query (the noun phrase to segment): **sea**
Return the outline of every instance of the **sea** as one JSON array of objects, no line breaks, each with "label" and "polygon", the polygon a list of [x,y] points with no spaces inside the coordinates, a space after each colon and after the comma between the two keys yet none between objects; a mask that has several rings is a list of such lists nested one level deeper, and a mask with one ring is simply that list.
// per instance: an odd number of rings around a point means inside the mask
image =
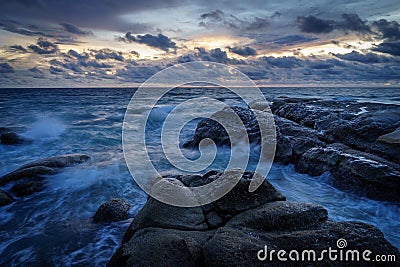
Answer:
[{"label": "sea", "polygon": [[[0,127],[9,127],[26,138],[33,140],[31,144],[12,146],[0,145],[0,177],[29,162],[51,156],[73,153],[84,153],[92,158],[86,163],[66,168],[46,178],[45,190],[17,200],[12,204],[0,208],[0,266],[104,266],[120,245],[124,233],[132,219],[146,202],[147,195],[135,182],[127,167],[122,146],[122,127],[127,107],[137,88],[70,88],[56,89],[31,88],[27,89],[0,89]],[[400,249],[400,206],[394,203],[372,200],[339,190],[332,186],[332,178],[328,172],[316,177],[297,173],[292,165],[274,164],[266,178],[291,201],[321,204],[327,209],[331,220],[346,221],[362,221],[376,226],[393,245]],[[163,157],[158,155],[162,154],[159,138],[164,119],[180,102],[197,97],[210,97],[231,105],[243,105],[242,101],[228,89],[195,87],[191,88],[177,88],[163,96],[151,112],[148,125],[146,148],[152,156],[154,167],[163,172],[180,172]],[[400,105],[400,88],[386,87],[381,88],[363,87],[340,88],[330,87],[266,87],[260,89],[267,99],[280,96],[329,99],[339,101],[373,102]],[[131,203],[130,220],[105,224],[94,224],[92,217],[101,204],[110,198],[125,198]],[[185,126],[180,136],[181,144],[192,137],[198,119]],[[224,169],[227,165],[225,160],[215,160],[207,169]],[[221,148],[222,158],[228,153],[229,148]],[[253,158],[248,165],[248,169],[253,170],[255,162]],[[181,148],[185,153],[190,154],[187,148]],[[10,185],[1,188],[8,191]]]}]

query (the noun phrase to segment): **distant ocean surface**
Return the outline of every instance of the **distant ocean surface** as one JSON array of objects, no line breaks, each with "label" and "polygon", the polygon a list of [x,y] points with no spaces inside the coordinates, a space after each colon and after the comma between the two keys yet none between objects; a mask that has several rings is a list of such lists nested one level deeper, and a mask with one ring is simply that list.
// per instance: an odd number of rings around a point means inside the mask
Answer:
[{"label": "distant ocean surface", "polygon": [[[105,225],[92,223],[92,217],[101,203],[111,198],[118,197],[126,198],[132,205],[130,212],[133,217],[146,201],[146,195],[134,182],[126,166],[121,144],[122,124],[126,108],[135,91],[131,88],[33,89],[0,89],[0,127],[10,127],[23,136],[34,140],[33,144],[17,146],[0,146],[0,177],[31,161],[51,156],[70,153],[84,153],[91,156],[89,163],[67,168],[57,174],[46,179],[46,187],[44,191],[32,195],[0,208],[0,266],[42,266],[46,265],[67,266],[75,265],[86,266],[104,266],[120,244],[124,233],[131,220]],[[371,200],[340,191],[330,185],[328,173],[312,178],[308,175],[295,173],[293,166],[274,164],[268,176],[269,180],[290,200],[320,204],[328,209],[330,218],[334,220],[357,220],[372,224],[378,227],[392,244],[400,248],[400,206],[396,204]],[[280,88],[260,88],[267,98],[281,96],[330,99],[339,101],[348,100],[383,103],[400,105],[400,88]],[[232,105],[241,105],[236,96],[225,89],[217,88],[179,88],[168,94],[162,99],[150,118],[149,127],[160,130],[163,118],[180,102],[195,97],[206,96],[218,99]],[[156,137],[149,136],[148,148],[150,153],[157,154],[160,148]],[[153,164],[162,171],[176,171],[162,159],[155,159]],[[195,122],[183,132],[182,140],[189,139],[195,127]],[[224,163],[217,161],[211,168],[223,168]]]}]

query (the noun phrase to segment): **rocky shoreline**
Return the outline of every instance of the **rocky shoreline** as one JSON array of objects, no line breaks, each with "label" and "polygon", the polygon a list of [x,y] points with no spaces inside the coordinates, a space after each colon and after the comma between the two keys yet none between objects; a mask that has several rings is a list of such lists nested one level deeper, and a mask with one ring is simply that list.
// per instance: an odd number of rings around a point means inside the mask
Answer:
[{"label": "rocky shoreline", "polygon": [[[110,260],[107,266],[262,266],[266,265],[275,266],[281,266],[285,263],[275,259],[271,261],[260,261],[256,254],[266,246],[272,250],[283,250],[287,251],[296,250],[314,250],[317,255],[321,255],[322,250],[330,248],[337,249],[337,241],[344,237],[347,241],[346,250],[373,250],[373,255],[380,254],[395,255],[398,260],[400,256],[399,250],[386,241],[382,233],[376,228],[368,224],[357,222],[335,222],[328,219],[328,212],[323,207],[318,205],[285,201],[285,197],[266,180],[257,190],[251,193],[247,191],[251,179],[255,173],[246,172],[238,183],[227,195],[213,203],[204,206],[189,208],[182,208],[167,205],[149,197],[147,203],[135,217],[124,235],[121,247],[116,252]],[[188,186],[201,185],[208,183],[218,178],[222,174],[213,171],[202,176],[169,176],[168,179],[176,179]],[[326,257],[319,261],[305,261],[309,266],[349,266],[353,262],[333,261]],[[285,264],[297,265],[302,263],[294,261]],[[364,267],[369,262],[361,262]],[[235,171],[231,171],[230,175],[235,175]]]},{"label": "rocky shoreline", "polygon": [[[208,205],[191,208],[180,208],[167,205],[149,197],[147,202],[134,219],[124,235],[122,243],[109,262],[108,266],[257,266],[265,265],[282,266],[280,261],[265,262],[258,260],[257,253],[266,246],[273,250],[315,250],[317,254],[328,247],[337,248],[337,240],[344,237],[348,243],[346,249],[371,250],[376,254],[394,255],[400,260],[400,252],[388,242],[376,227],[360,222],[336,222],[329,219],[327,210],[319,205],[286,201],[285,197],[266,180],[255,192],[249,193],[248,189],[251,178],[258,174],[246,172],[238,183],[227,195]],[[373,199],[400,203],[400,106],[392,105],[279,97],[269,101],[276,128],[276,151],[274,161],[283,164],[293,164],[297,172],[317,176],[329,171],[333,185],[340,189]],[[8,205],[26,196],[45,189],[47,179],[62,169],[89,160],[89,156],[82,154],[69,154],[51,157],[29,163],[0,178],[0,186],[8,190],[0,190],[0,206]],[[194,136],[183,145],[195,149],[203,138],[211,138],[219,146],[231,145],[229,139],[221,125],[209,118],[198,123]],[[101,205],[93,217],[94,223],[107,223],[129,219],[130,200],[111,199]],[[233,108],[245,125],[251,144],[260,144],[262,140],[254,112],[261,114],[269,110],[265,105],[255,102],[252,109],[237,107]],[[201,186],[221,177],[222,173],[215,170],[202,175],[171,175],[166,178],[177,180],[187,186]],[[0,128],[1,145],[23,145],[31,142],[8,128]],[[343,266],[349,263],[331,261],[327,258],[313,265]],[[224,109],[217,114],[224,118]]]},{"label": "rocky shoreline", "polygon": [[[298,172],[317,176],[328,170],[332,175],[334,185],[343,190],[347,190],[372,199],[393,201],[400,202],[400,106],[346,101],[332,101],[326,100],[287,98],[281,97],[271,100],[271,110],[274,117],[276,129],[276,151],[274,161],[286,164],[294,164]],[[201,140],[205,138],[210,138],[218,145],[229,145],[229,138],[222,126],[211,119],[205,119],[198,124],[193,138],[185,143],[186,147],[196,148]],[[249,141],[254,144],[260,144],[261,140],[256,118],[254,112],[268,112],[269,108],[255,103],[255,110],[239,107],[233,108],[243,122],[249,135]],[[223,117],[223,112],[227,112],[223,110],[218,113],[218,117]]]}]

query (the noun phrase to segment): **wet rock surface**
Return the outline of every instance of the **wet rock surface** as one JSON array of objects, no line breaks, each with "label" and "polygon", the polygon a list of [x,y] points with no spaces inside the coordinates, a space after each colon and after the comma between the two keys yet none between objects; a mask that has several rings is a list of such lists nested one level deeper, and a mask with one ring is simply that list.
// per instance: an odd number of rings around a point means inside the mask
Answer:
[{"label": "wet rock surface", "polygon": [[45,178],[55,174],[63,168],[82,163],[89,160],[90,156],[83,154],[68,154],[64,155],[55,156],[39,160],[29,163],[12,172],[0,177],[0,186],[5,186],[12,183],[12,186],[10,190],[11,193],[18,197],[24,197],[40,191],[44,190],[45,186]]},{"label": "wet rock surface", "polygon": [[[387,241],[379,230],[373,226],[358,222],[335,222],[328,220],[328,212],[321,206],[313,204],[290,202],[285,201],[285,197],[265,179],[263,185],[253,193],[248,192],[248,187],[253,173],[247,172],[232,190],[233,194],[229,196],[229,193],[216,202],[203,206],[192,208],[173,207],[162,203],[150,197],[145,205],[132,222],[125,234],[121,246],[109,261],[108,266],[263,266],[267,264],[271,266],[279,266],[283,264],[275,258],[273,261],[260,261],[256,254],[266,246],[271,250],[315,250],[317,254],[329,247],[337,249],[337,239],[344,238],[348,240],[348,249],[357,249],[361,251],[368,249],[380,254],[388,254],[400,256],[400,252]],[[306,262],[310,266],[343,266],[343,262],[335,262],[327,258],[319,262]],[[208,183],[209,176],[196,175],[186,179],[199,185]],[[184,182],[186,176],[181,176],[174,178]],[[221,175],[215,171],[214,176]]]},{"label": "wet rock surface", "polygon": [[[275,162],[286,164],[295,164],[297,171],[315,176],[330,170],[335,185],[344,190],[348,190],[360,195],[380,200],[400,201],[400,141],[399,137],[400,117],[400,106],[374,103],[361,103],[349,101],[336,101],[279,97],[272,100],[271,110],[274,116],[276,131],[276,143]],[[221,125],[210,119],[205,119],[198,124],[193,138],[185,143],[187,147],[197,147],[200,141],[205,138],[211,138],[218,145],[230,145],[229,138]],[[261,144],[261,138],[255,112],[267,112],[239,107],[233,107],[235,111],[243,122],[249,135],[249,141],[254,144]]]},{"label": "wet rock surface", "polygon": [[125,220],[129,218],[129,213],[128,213],[131,206],[129,202],[123,199],[115,198],[109,200],[102,204],[101,205],[96,212],[93,218],[94,222],[98,223],[99,222],[111,222]]}]

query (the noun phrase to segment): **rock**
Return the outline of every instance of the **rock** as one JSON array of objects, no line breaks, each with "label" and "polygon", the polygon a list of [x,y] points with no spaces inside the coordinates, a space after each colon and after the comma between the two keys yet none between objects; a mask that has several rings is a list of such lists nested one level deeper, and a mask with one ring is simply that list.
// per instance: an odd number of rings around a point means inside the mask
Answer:
[{"label": "rock", "polygon": [[197,266],[202,266],[203,258],[202,251],[202,247],[212,235],[215,231],[184,231],[172,229],[152,228],[147,228],[136,231],[135,238],[123,244],[113,256],[107,265],[108,267],[133,266],[180,266],[184,267]]},{"label": "rock", "polygon": [[[238,141],[241,137],[242,129],[236,122],[232,121],[232,114],[230,113],[228,108],[224,108],[224,109],[212,115],[211,118],[207,118],[199,122],[196,128],[195,133],[192,139],[184,144],[184,147],[197,147],[202,139],[208,138],[212,139],[217,145],[225,145],[230,146],[230,140],[225,128],[213,119],[218,119],[224,122],[225,125],[229,125],[238,136],[234,136]],[[250,109],[239,107],[232,107],[232,109],[238,116],[242,121],[247,131],[248,139],[250,143],[259,144],[261,140],[259,125],[254,112]]]},{"label": "rock", "polygon": [[33,193],[42,191],[44,188],[44,182],[41,180],[37,180],[33,181],[29,181],[20,183],[14,185],[10,190],[13,194],[19,197],[24,197],[33,194]]},{"label": "rock", "polygon": [[90,158],[88,155],[82,154],[65,154],[67,155],[62,155],[50,157],[32,162],[21,167],[20,169],[22,169],[39,166],[43,166],[51,168],[62,168],[82,163],[86,161]]},{"label": "rock", "polygon": [[[337,222],[327,221],[328,213],[322,206],[317,205],[283,201],[284,197],[265,180],[265,184],[253,193],[248,192],[249,178],[256,174],[246,172],[243,177],[230,193],[213,203],[204,206],[193,208],[179,208],[168,206],[149,197],[147,202],[131,224],[125,234],[122,244],[112,257],[107,266],[263,266],[267,264],[273,266],[279,266],[283,264],[275,258],[272,262],[259,261],[256,254],[266,246],[271,250],[277,250],[284,249],[288,251],[295,249],[300,251],[313,249],[318,253],[330,247],[336,249],[337,239],[346,238],[348,243],[348,248],[361,250],[370,249],[383,254],[400,256],[399,251],[388,242],[380,231],[371,225],[355,222]],[[166,176],[170,179],[178,179],[194,185],[206,184],[222,175],[220,172],[212,171],[203,176],[198,175],[182,176]],[[330,261],[327,256],[320,264],[325,265],[342,266],[343,262]],[[214,218],[218,216],[222,220],[216,224],[211,224],[208,218]]]},{"label": "rock", "polygon": [[15,200],[5,191],[0,189],[0,207],[7,205],[13,202]]},{"label": "rock", "polygon": [[[303,261],[290,261],[288,255],[290,251],[295,250],[300,253],[300,260],[303,251],[308,251],[312,250],[316,252],[316,258],[319,258],[323,250],[328,250],[330,246],[334,250],[338,250],[337,241],[341,238],[345,238],[347,245],[343,250],[344,252],[348,250],[359,250],[361,255],[364,250],[371,250],[375,253],[400,256],[399,251],[384,239],[383,235],[377,228],[363,223],[355,222],[327,222],[306,230],[292,231],[262,231],[248,227],[241,228],[223,227],[218,230],[215,234],[203,247],[204,261],[203,266],[269,266],[302,266]],[[347,264],[350,266],[355,262],[331,261],[325,252],[325,257],[320,261],[313,260],[312,254],[309,262],[306,260],[308,266],[343,266]],[[257,255],[260,250],[265,250],[265,245],[268,251],[275,250],[272,262],[269,258],[261,262],[258,258]],[[288,262],[279,261],[276,253],[280,250],[285,250],[287,254],[283,257],[288,259]],[[363,266],[369,264],[362,260],[362,255],[358,263]],[[264,257],[264,251],[259,256]]]},{"label": "rock", "polygon": [[326,171],[330,171],[335,179],[335,184],[341,188],[354,190],[357,193],[374,199],[400,201],[400,165],[387,161],[379,157],[366,153],[350,149],[342,144],[334,144],[323,148],[319,147],[310,149],[302,155],[296,165],[296,170],[303,173],[307,173],[313,176],[320,175]]},{"label": "rock", "polygon": [[377,141],[383,142],[391,144],[399,144],[400,142],[400,127],[394,131],[384,135],[382,135],[378,137]]},{"label": "rock", "polygon": [[44,175],[48,175],[55,174],[56,171],[52,168],[47,167],[43,166],[33,166],[35,167],[31,167],[20,169],[19,169],[8,174],[7,174],[0,178],[0,185],[3,185],[10,182],[25,179],[41,177]]},{"label": "rock", "polygon": [[111,222],[125,220],[129,218],[129,213],[128,213],[131,206],[130,203],[125,200],[116,198],[109,200],[101,205],[96,212],[93,218],[95,223],[102,222]]},{"label": "rock", "polygon": [[8,132],[4,132],[0,134],[0,143],[4,145],[18,145],[31,143],[31,141],[26,139],[25,139],[14,132],[10,131]]},{"label": "rock", "polygon": [[264,204],[256,208],[245,211],[232,218],[226,225],[227,227],[239,228],[244,227],[266,231],[279,230],[303,230],[322,223],[328,219],[328,213],[322,206],[311,204],[306,204],[293,202],[279,201]]}]

